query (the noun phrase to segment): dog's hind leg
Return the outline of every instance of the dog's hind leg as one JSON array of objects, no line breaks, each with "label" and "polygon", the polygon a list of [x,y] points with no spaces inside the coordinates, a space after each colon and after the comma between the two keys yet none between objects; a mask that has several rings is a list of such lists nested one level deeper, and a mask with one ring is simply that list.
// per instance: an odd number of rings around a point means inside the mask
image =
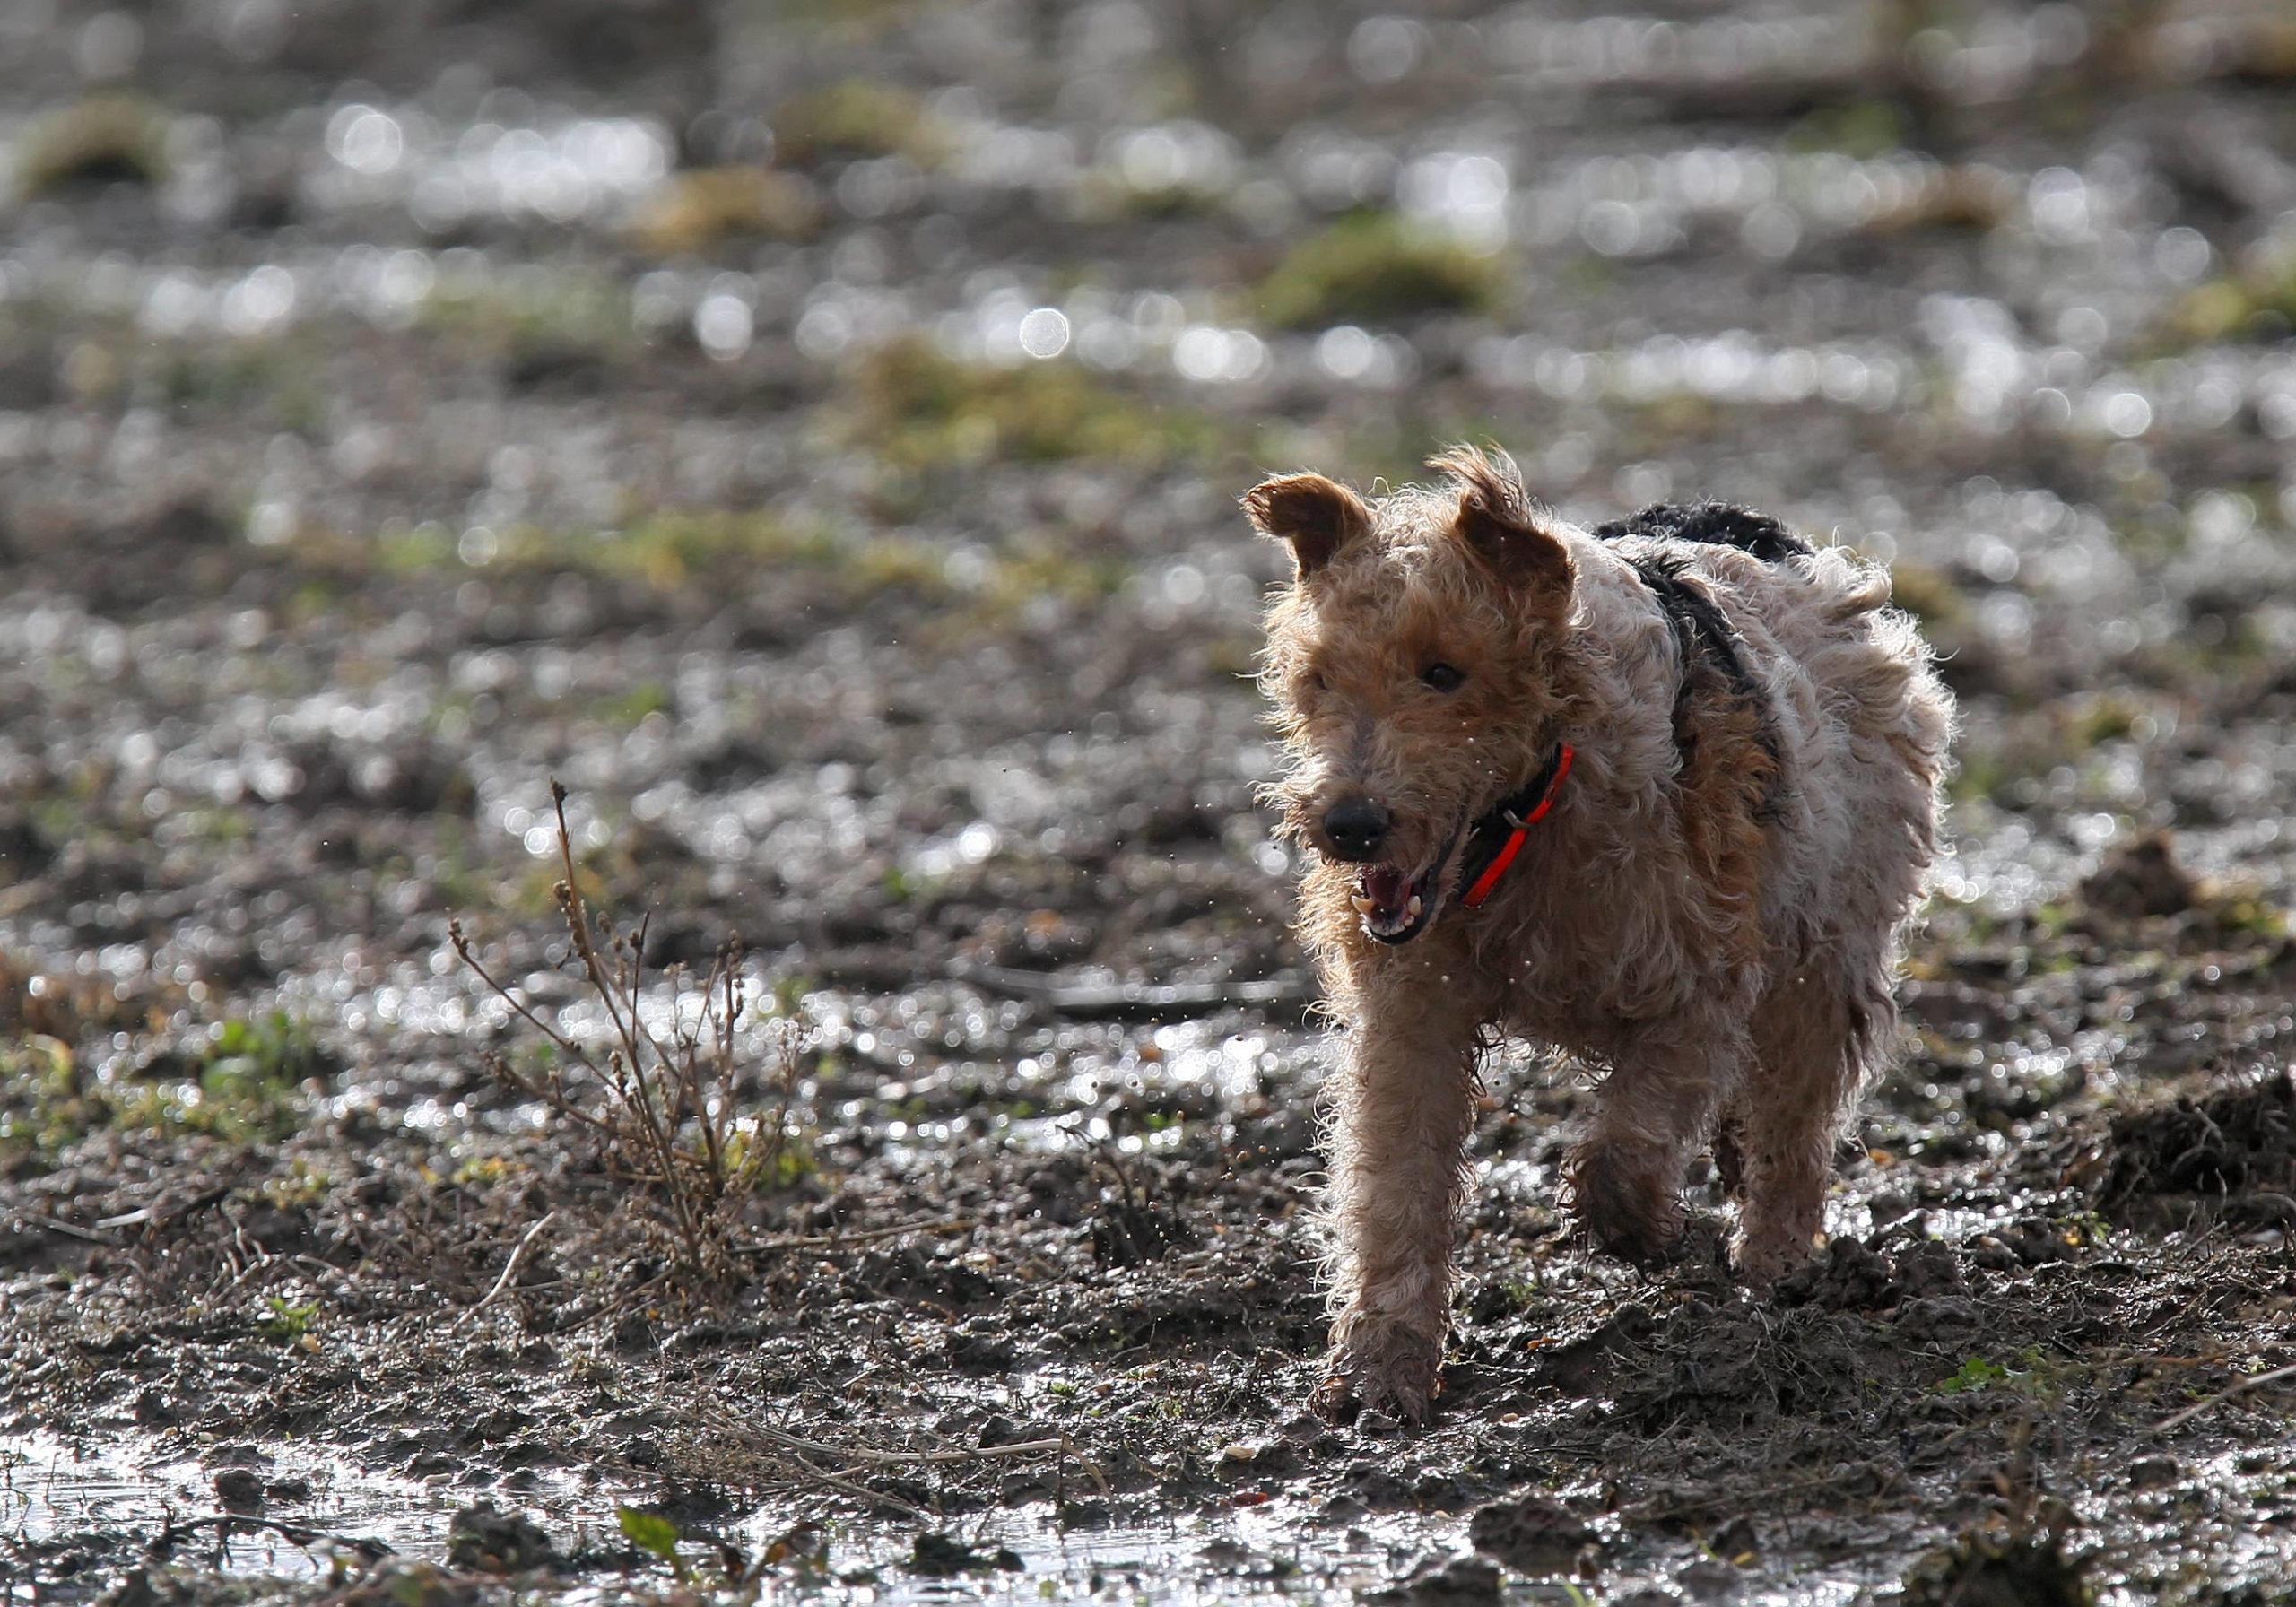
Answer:
[{"label": "dog's hind leg", "polygon": [[1409,1421],[1422,1420],[1437,1389],[1454,1285],[1453,1241],[1465,1186],[1464,1148],[1471,1129],[1477,1088],[1474,1020],[1452,1000],[1422,998],[1399,987],[1375,991],[1355,1026],[1340,1080],[1329,1140],[1330,1181],[1326,1212],[1334,1238],[1332,1353],[1317,1405],[1327,1417],[1345,1417],[1360,1407],[1385,1409]]},{"label": "dog's hind leg", "polygon": [[[1805,1261],[1819,1234],[1841,1112],[1859,1080],[1865,1047],[1874,1036],[1871,1001],[1854,1001],[1837,968],[1822,962],[1782,971],[1774,978],[1754,1016],[1754,1039],[1759,1068],[1739,1092],[1734,1112],[1742,1174],[1740,1229],[1734,1256],[1744,1276],[1765,1283]],[[1889,1009],[1885,986],[1878,1008]]]},{"label": "dog's hind leg", "polygon": [[1607,1250],[1638,1265],[1662,1261],[1679,1236],[1683,1216],[1680,1189],[1690,1149],[1708,1134],[1718,1108],[1741,1083],[1752,1055],[1744,1029],[1729,1012],[1678,1015],[1644,1025],[1624,1040],[1590,1132],[1572,1151],[1567,1165],[1568,1197],[1583,1227]]}]

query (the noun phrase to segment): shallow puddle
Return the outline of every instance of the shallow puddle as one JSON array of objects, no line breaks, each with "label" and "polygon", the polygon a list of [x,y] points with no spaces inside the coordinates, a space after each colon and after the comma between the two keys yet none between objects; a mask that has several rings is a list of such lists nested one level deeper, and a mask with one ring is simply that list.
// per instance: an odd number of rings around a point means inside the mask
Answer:
[{"label": "shallow puddle", "polygon": [[[208,1566],[230,1574],[284,1577],[327,1577],[338,1565],[362,1566],[377,1545],[413,1558],[441,1553],[447,1519],[467,1498],[415,1481],[351,1469],[322,1448],[272,1440],[262,1452],[198,1458],[169,1449],[149,1436],[119,1433],[69,1438],[33,1429],[0,1435],[0,1531],[19,1541],[55,1546],[77,1540],[92,1554]],[[309,1535],[298,1541],[259,1523],[216,1523],[234,1510],[219,1494],[218,1480],[242,1472],[263,1497],[243,1511]]]}]

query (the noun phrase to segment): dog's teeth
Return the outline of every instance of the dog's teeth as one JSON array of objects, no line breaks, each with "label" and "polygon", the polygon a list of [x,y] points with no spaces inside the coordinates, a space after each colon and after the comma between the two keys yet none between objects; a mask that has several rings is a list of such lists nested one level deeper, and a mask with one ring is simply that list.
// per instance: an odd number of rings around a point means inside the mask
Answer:
[{"label": "dog's teeth", "polygon": [[1358,915],[1368,915],[1376,908],[1374,899],[1360,892],[1351,894],[1351,901]]},{"label": "dog's teeth", "polygon": [[1421,914],[1423,907],[1422,896],[1413,895],[1407,903],[1405,913],[1406,921],[1416,920]]}]

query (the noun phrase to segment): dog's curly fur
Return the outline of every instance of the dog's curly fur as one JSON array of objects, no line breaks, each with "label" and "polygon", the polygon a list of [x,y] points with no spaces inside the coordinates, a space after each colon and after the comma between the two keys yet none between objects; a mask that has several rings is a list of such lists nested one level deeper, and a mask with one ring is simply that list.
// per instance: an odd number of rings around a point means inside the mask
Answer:
[{"label": "dog's curly fur", "polygon": [[[1292,762],[1273,792],[1287,833],[1315,850],[1302,880],[1300,926],[1347,1036],[1329,1135],[1333,1354],[1320,1403],[1334,1413],[1371,1403],[1418,1420],[1437,1390],[1453,1284],[1452,1246],[1483,1048],[1504,1033],[1561,1047],[1607,1074],[1598,1114],[1570,1155],[1565,1193],[1597,1240],[1638,1263],[1663,1256],[1682,1226],[1678,1188],[1690,1153],[1709,1142],[1740,1203],[1735,1259],[1751,1280],[1770,1280],[1807,1255],[1819,1231],[1834,1138],[1855,1092],[1893,1038],[1896,943],[1932,861],[1953,711],[1912,621],[1889,607],[1887,574],[1840,548],[1813,550],[1770,520],[1717,506],[1659,509],[1587,533],[1530,504],[1509,460],[1461,447],[1431,463],[1445,482],[1369,500],[1318,474],[1270,479],[1243,499],[1255,526],[1290,543],[1299,572],[1271,604],[1261,675]],[[1538,772],[1561,741],[1576,751],[1570,780],[1489,900],[1471,909],[1458,899],[1461,830]],[[1377,940],[1360,914],[1375,871],[1383,888],[1420,887],[1431,913],[1420,927]],[[1330,815],[1346,803],[1385,823],[1375,849],[1334,843]]]}]

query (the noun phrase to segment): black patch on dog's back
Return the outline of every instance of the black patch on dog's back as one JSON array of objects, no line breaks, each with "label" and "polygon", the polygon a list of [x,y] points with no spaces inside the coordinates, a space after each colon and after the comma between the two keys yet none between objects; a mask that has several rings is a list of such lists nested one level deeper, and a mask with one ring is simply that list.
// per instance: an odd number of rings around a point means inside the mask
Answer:
[{"label": "black patch on dog's back", "polygon": [[1626,519],[1606,523],[1592,531],[1596,539],[1610,542],[1638,536],[1731,546],[1763,561],[1774,563],[1813,554],[1810,545],[1774,518],[1730,505],[1710,500],[1693,504],[1652,504]]},{"label": "black patch on dog's back", "polygon": [[1736,634],[1706,588],[1684,580],[1683,559],[1671,555],[1629,559],[1629,562],[1660,605],[1675,637],[1683,673],[1677,692],[1676,711],[1678,724],[1683,717],[1698,664],[1710,664],[1740,696],[1756,697],[1756,687],[1739,652]]},{"label": "black patch on dog's back", "polygon": [[[1783,751],[1766,691],[1747,668],[1736,632],[1707,587],[1685,578],[1685,558],[1680,554],[1651,554],[1626,560],[1658,604],[1674,636],[1682,668],[1673,711],[1676,746],[1685,769],[1689,765],[1697,734],[1691,704],[1701,681],[1700,665],[1720,680],[1729,695],[1752,702],[1758,712],[1757,740],[1775,767],[1780,788],[1785,785]],[[1764,819],[1777,819],[1779,798],[1775,791],[1761,808]]]}]

